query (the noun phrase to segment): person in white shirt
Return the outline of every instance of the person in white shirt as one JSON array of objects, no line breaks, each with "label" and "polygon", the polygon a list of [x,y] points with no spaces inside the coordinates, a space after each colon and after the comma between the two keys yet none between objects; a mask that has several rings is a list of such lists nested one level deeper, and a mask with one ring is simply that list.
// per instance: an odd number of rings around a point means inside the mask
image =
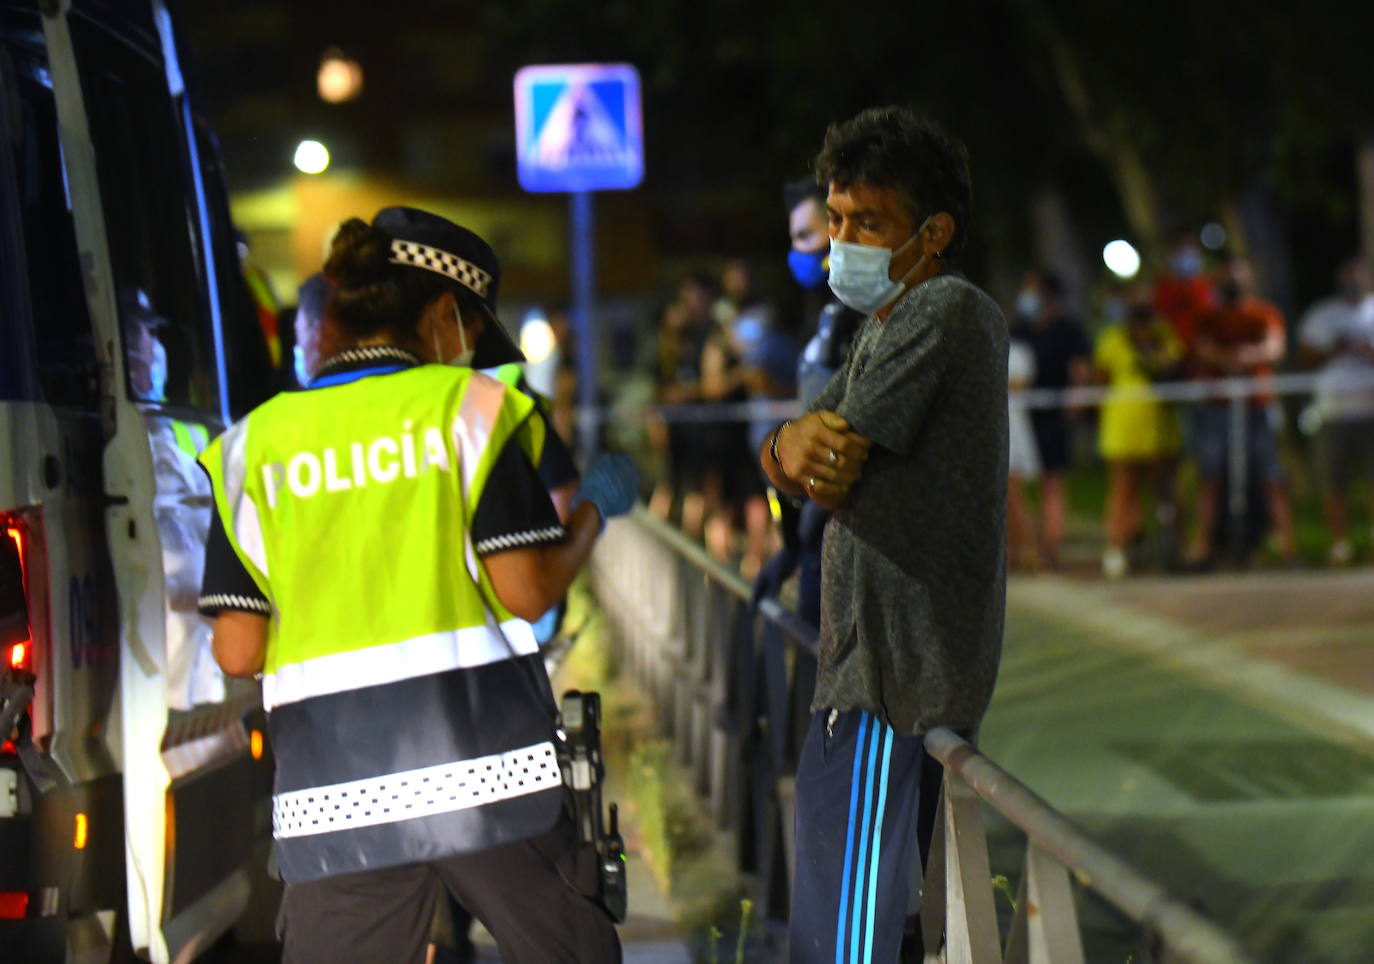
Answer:
[{"label": "person in white shirt", "polygon": [[1370,294],[1370,270],[1357,258],[1345,261],[1337,271],[1337,293],[1314,304],[1301,319],[1298,338],[1305,367],[1319,369],[1315,408],[1320,425],[1316,442],[1318,473],[1324,488],[1324,508],[1332,542],[1328,557],[1333,564],[1344,565],[1352,559],[1346,492],[1359,478],[1374,479],[1374,294]]},{"label": "person in white shirt", "polygon": [[1009,344],[1008,378],[1009,398],[1008,426],[1009,442],[1008,488],[1008,562],[1011,567],[1035,571],[1039,566],[1034,522],[1026,501],[1025,482],[1037,480],[1040,475],[1040,457],[1028,410],[1014,398],[1033,384],[1035,377],[1035,357],[1032,348],[1025,341],[1011,340]]}]

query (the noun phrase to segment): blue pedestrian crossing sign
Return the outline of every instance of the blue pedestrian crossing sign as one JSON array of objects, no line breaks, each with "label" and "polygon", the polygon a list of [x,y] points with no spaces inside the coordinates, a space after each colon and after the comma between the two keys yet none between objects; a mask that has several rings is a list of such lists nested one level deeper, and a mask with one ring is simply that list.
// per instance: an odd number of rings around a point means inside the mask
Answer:
[{"label": "blue pedestrian crossing sign", "polygon": [[629,64],[529,65],[518,72],[514,81],[516,117],[518,174],[521,185],[530,192],[561,192],[634,188],[643,178],[642,120],[639,79],[636,69]]}]

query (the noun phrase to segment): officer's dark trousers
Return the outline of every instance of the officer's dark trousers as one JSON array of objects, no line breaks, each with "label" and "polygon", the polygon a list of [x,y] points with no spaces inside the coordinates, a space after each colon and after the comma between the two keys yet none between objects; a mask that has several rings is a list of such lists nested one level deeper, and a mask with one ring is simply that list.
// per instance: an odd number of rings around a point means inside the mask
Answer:
[{"label": "officer's dark trousers", "polygon": [[789,960],[794,964],[857,964],[862,961],[893,964],[899,960],[914,861],[925,859],[931,826],[925,826],[918,846],[918,812],[930,825],[934,807],[920,807],[921,796],[938,797],[941,772],[938,762],[927,757],[921,736],[902,736],[869,713],[856,710],[838,714],[829,727],[829,710],[813,714],[796,775],[796,858],[789,929]]},{"label": "officer's dark trousers", "polygon": [[432,862],[333,877],[285,888],[280,921],[286,964],[349,962],[353,964],[417,964],[424,961],[440,886],[445,887],[489,929],[506,964],[580,964],[584,962],[615,964],[621,960],[618,936],[607,915],[585,895],[595,892],[596,862],[592,848],[576,846],[573,826],[562,818],[552,831],[534,839]]}]

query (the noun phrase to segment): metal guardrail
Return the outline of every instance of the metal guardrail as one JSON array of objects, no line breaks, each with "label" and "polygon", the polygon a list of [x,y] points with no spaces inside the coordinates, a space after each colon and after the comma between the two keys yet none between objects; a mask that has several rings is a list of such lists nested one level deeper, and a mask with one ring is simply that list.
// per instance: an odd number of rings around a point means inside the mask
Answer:
[{"label": "metal guardrail", "polygon": [[[1213,964],[1246,964],[1253,960],[1235,939],[1191,907],[1174,898],[1124,860],[1111,853],[1019,781],[950,730],[939,727],[926,735],[926,750],[944,765],[945,775],[936,836],[925,878],[921,911],[927,960],[973,962],[992,961],[1070,964],[1084,961],[1071,878],[1098,894],[1157,939],[1157,960]],[[1027,845],[1014,916],[1002,957],[991,888],[980,801],[994,808],[1027,835]],[[946,955],[940,958],[939,935],[946,933]]]},{"label": "metal guardrail", "polygon": [[[809,704],[815,681],[816,632],[774,599],[750,609],[748,586],[691,540],[642,510],[611,523],[592,560],[593,585],[619,650],[622,672],[647,692],[678,762],[685,766],[717,827],[733,834],[739,868],[759,878],[762,907],[771,920],[787,919],[792,865],[793,794],[796,765],[810,717]],[[922,890],[921,916],[928,964],[1036,964],[1084,961],[1073,882],[1099,895],[1152,936],[1149,961],[1200,964],[1252,964],[1252,959],[1231,936],[1104,848],[1028,788],[952,732],[938,728],[926,735],[926,749],[943,764],[945,775],[935,837]],[[1004,944],[998,926],[983,817],[984,803],[1004,816],[1028,838],[1016,911]]]}]

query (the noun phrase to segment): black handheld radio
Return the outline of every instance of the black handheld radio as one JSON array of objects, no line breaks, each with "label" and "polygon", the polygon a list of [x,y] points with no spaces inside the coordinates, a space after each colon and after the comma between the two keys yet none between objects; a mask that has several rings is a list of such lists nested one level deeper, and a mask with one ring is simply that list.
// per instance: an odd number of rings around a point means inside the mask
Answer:
[{"label": "black handheld radio", "polygon": [[624,844],[618,829],[618,807],[610,803],[608,820],[603,822],[602,794],[601,787],[605,773],[601,750],[600,703],[599,693],[571,690],[564,694],[560,709],[560,727],[559,760],[564,783],[569,788],[580,842],[594,845],[598,856],[599,883],[598,903],[615,923],[622,923],[626,919],[628,898]]}]

